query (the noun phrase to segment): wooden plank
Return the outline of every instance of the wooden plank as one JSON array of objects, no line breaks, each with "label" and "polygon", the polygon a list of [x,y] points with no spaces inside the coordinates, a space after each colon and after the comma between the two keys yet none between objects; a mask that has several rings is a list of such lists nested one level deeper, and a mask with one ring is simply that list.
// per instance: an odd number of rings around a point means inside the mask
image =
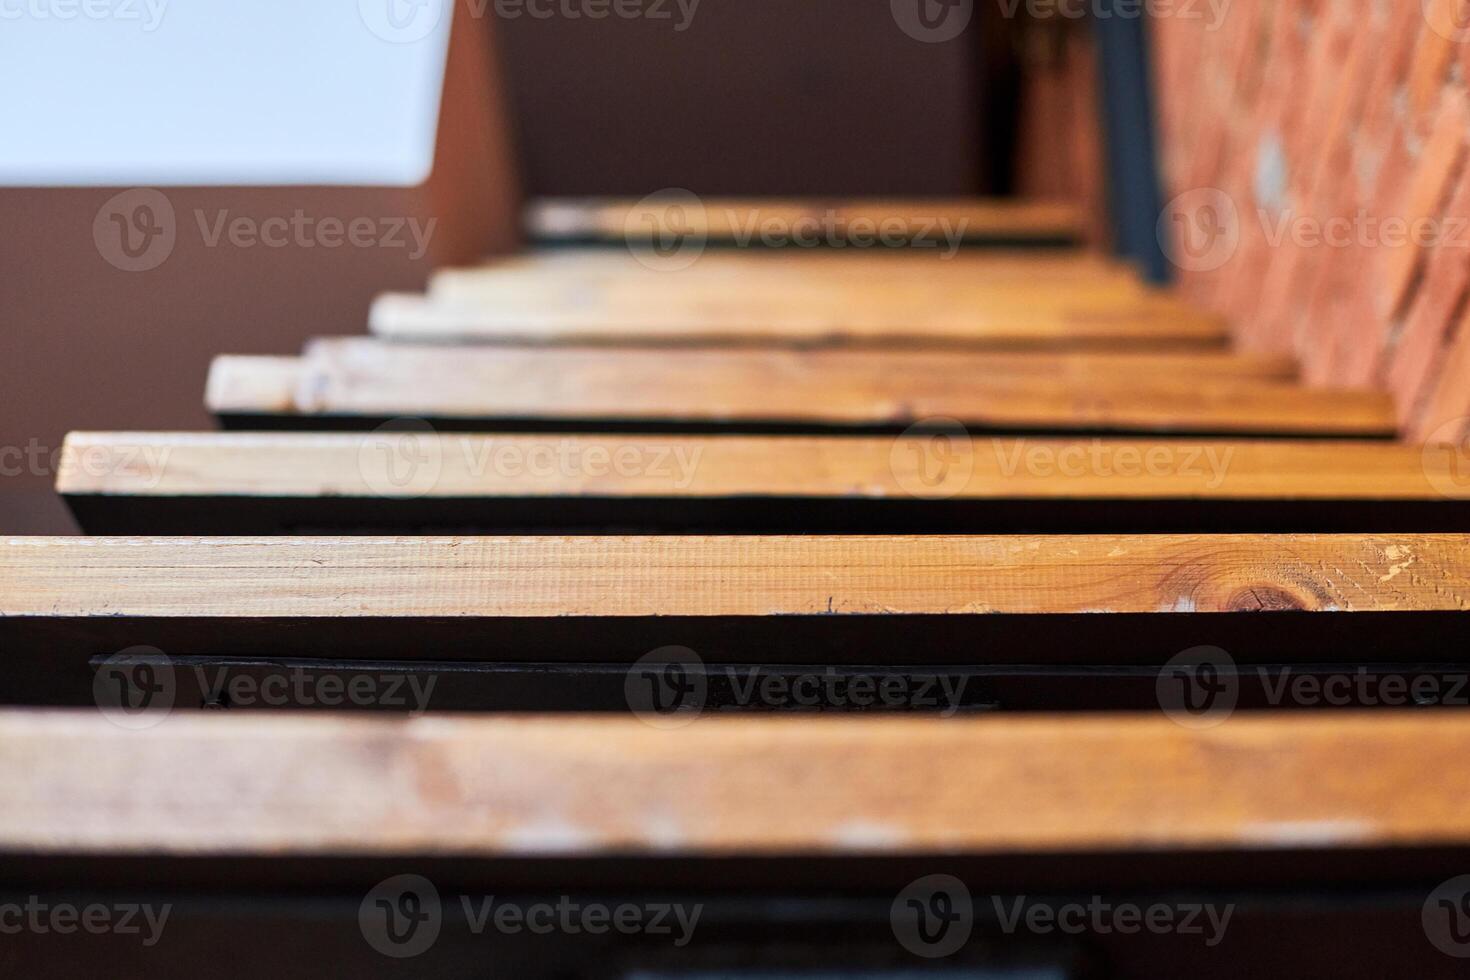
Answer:
[{"label": "wooden plank", "polygon": [[662,275],[676,274],[687,278],[751,276],[775,278],[824,277],[849,280],[865,276],[892,277],[932,275],[982,282],[1003,282],[1020,279],[1043,280],[1049,283],[1124,282],[1139,284],[1143,281],[1133,265],[1102,253],[1077,249],[962,249],[952,253],[940,248],[855,249],[708,249],[690,266],[675,273],[654,269],[624,245],[602,247],[538,248],[489,259],[478,265],[449,269],[444,272],[468,276],[488,274],[495,278],[502,273],[599,279],[656,272]]},{"label": "wooden plank", "polygon": [[393,538],[10,538],[0,543],[0,615],[14,617],[439,617],[715,617],[1054,614],[1111,612],[1148,614],[1247,612],[1267,607],[1320,613],[1470,611],[1470,539],[1463,535],[1198,535]]},{"label": "wooden plank", "polygon": [[[940,462],[929,438],[759,436],[573,435],[568,436],[443,434],[72,432],[65,441],[56,486],[63,494],[335,496],[625,496],[898,497],[921,494],[920,469],[925,461]],[[996,499],[1012,497],[1126,499],[1439,500],[1451,494],[1452,457],[1389,442],[997,438],[946,445],[946,464],[965,478],[927,495]],[[437,467],[433,483],[394,485],[364,464],[363,453],[416,441]],[[620,451],[640,464],[615,467],[611,461]],[[515,465],[541,455],[548,465]]]},{"label": "wooden plank", "polygon": [[587,304],[589,291],[599,290],[598,300],[612,287],[625,286],[666,296],[697,287],[712,290],[736,286],[744,292],[781,290],[784,295],[801,296],[800,288],[818,286],[875,293],[920,283],[941,284],[977,301],[1006,299],[1022,290],[1040,302],[1056,303],[1066,298],[1129,299],[1168,293],[1146,285],[1134,271],[1120,264],[1082,257],[1062,259],[1009,254],[973,260],[962,253],[916,257],[850,255],[845,257],[781,253],[711,252],[687,268],[671,271],[651,267],[630,252],[619,250],[610,255],[574,253],[564,256],[517,256],[471,267],[442,269],[431,276],[429,295],[448,303],[460,298],[515,299],[515,289],[555,296],[554,288],[564,289],[563,301]]},{"label": "wooden plank", "polygon": [[[0,705],[88,705],[98,697],[98,670],[112,654],[141,649],[164,656],[178,707],[217,704],[222,682],[336,678],[337,689],[361,676],[401,691],[405,675],[434,690],[432,710],[628,711],[630,670],[659,649],[690,650],[716,711],[812,710],[802,705],[751,700],[748,675],[893,678],[947,677],[962,703],[903,703],[884,710],[1057,711],[1157,708],[1160,672],[1186,650],[1210,645],[1228,652],[1220,673],[1237,677],[1241,710],[1283,706],[1282,684],[1301,678],[1347,676],[1348,704],[1384,709],[1400,704],[1363,687],[1359,674],[1398,676],[1443,692],[1461,691],[1470,663],[1458,654],[1470,594],[1465,535],[826,535],[760,537],[152,537],[18,538],[0,542],[0,648],[5,655]],[[349,707],[402,712],[408,703],[268,702],[254,696],[241,709]]]},{"label": "wooden plank", "polygon": [[935,261],[925,265],[872,262],[803,264],[768,261],[758,264],[702,266],[671,272],[639,265],[582,272],[566,269],[501,267],[441,271],[432,278],[427,303],[433,309],[463,310],[477,319],[481,310],[492,311],[501,323],[522,314],[531,322],[591,323],[596,316],[611,329],[640,324],[683,324],[690,329],[741,331],[749,324],[789,324],[795,334],[818,322],[852,324],[854,329],[900,331],[916,324],[920,332],[934,332],[967,319],[994,333],[1003,325],[1115,323],[1129,317],[1143,324],[1168,318],[1177,323],[1200,322],[1199,312],[1132,276],[1076,278],[1037,273],[977,275],[970,267]]},{"label": "wooden plank", "polygon": [[605,531],[618,528],[660,533],[933,532],[1208,530],[1470,530],[1470,487],[1457,479],[1451,455],[1388,442],[975,438],[943,436],[875,437],[605,435],[486,435],[443,433],[97,433],[71,433],[64,444],[56,485],[87,534],[257,534],[315,530],[349,534],[398,529],[408,533]]},{"label": "wooden plank", "polygon": [[632,290],[627,299],[607,305],[508,294],[486,302],[442,302],[416,294],[386,293],[374,300],[369,319],[371,330],[382,338],[509,342],[630,344],[634,343],[816,346],[838,344],[1003,347],[1129,346],[1147,348],[1220,347],[1227,339],[1223,321],[1164,297],[1144,296],[1122,304],[1089,305],[1085,300],[1055,302],[1019,296],[1000,302],[964,296],[952,297],[928,284],[849,296],[844,288],[811,284],[783,294],[746,295],[737,284],[725,290],[697,289],[664,300],[656,292]]},{"label": "wooden plank", "polygon": [[214,411],[227,413],[237,409],[254,411],[285,412],[293,410],[300,373],[300,360],[292,357],[243,355],[226,359],[216,358],[211,366],[206,383],[206,402]]},{"label": "wooden plank", "polygon": [[[1386,397],[1374,392],[1313,390],[1252,378],[1263,363],[1220,358],[1211,372],[1157,371],[1171,361],[1084,358],[1025,360],[846,351],[677,351],[418,346],[345,338],[315,341],[299,366],[294,407],[283,413],[277,398],[214,400],[208,406],[219,415],[275,416],[277,424],[362,421],[407,416],[496,427],[536,424],[565,427],[715,427],[727,431],[771,428],[816,431],[827,429],[897,431],[925,419],[949,418],[975,430],[1118,431],[1388,436],[1394,431],[1393,413]],[[226,356],[216,360],[209,394],[253,391],[267,386],[229,380],[255,368]]]},{"label": "wooden plank", "polygon": [[[1307,846],[1345,851],[1470,843],[1470,772],[1460,763],[1470,750],[1470,721],[1458,714],[1239,717],[1211,730],[1193,731],[1157,716],[960,720],[707,720],[668,733],[629,719],[540,718],[371,720],[330,717],[175,715],[146,730],[124,733],[95,712],[0,712],[0,850],[17,855],[394,855],[499,857],[1047,854],[1215,849],[1248,852]],[[210,773],[210,792],[199,790],[198,774]]]},{"label": "wooden plank", "polygon": [[[843,241],[854,232],[871,237],[879,228],[889,228],[902,237],[925,237],[938,234],[935,223],[946,222],[970,240],[1074,240],[1081,237],[1085,224],[1077,206],[1069,202],[947,198],[883,198],[835,200],[736,198],[697,198],[682,200],[614,198],[543,198],[530,201],[524,216],[529,236],[542,241],[622,241],[649,234],[645,229],[676,227],[711,240],[742,241],[768,222],[789,232],[807,225],[824,229],[831,226]],[[676,219],[669,216],[671,207],[679,207]]]}]

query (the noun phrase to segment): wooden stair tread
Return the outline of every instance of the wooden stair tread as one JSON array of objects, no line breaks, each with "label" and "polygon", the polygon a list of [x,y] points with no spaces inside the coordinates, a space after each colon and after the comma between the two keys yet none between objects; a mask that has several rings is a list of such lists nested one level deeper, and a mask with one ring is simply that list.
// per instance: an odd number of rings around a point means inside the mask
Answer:
[{"label": "wooden stair tread", "polygon": [[704,291],[664,298],[654,293],[627,304],[579,305],[524,296],[511,301],[447,303],[417,294],[387,293],[374,300],[369,319],[372,333],[386,338],[545,343],[786,345],[791,346],[837,345],[1000,347],[1122,346],[1152,348],[1220,347],[1226,342],[1226,327],[1218,318],[1165,298],[1148,296],[1091,305],[1084,300],[1033,303],[1020,296],[1003,301],[981,303],[962,297],[952,299],[930,286],[926,297],[865,295],[847,298],[835,288],[799,304],[777,295],[745,297],[734,284],[716,296]]},{"label": "wooden stair tread", "polygon": [[[854,198],[837,200],[776,198],[703,198],[697,208],[680,201],[679,225],[715,241],[739,237],[761,221],[774,220],[789,228],[802,219],[826,219],[830,214],[841,227],[858,220],[875,224],[899,222],[922,234],[925,225],[942,218],[965,230],[967,238],[1039,239],[1073,239],[1081,237],[1085,224],[1080,207],[1062,201],[1022,201],[970,198]],[[529,236],[543,241],[576,240],[622,241],[639,233],[649,218],[662,222],[668,205],[655,198],[638,199],[609,197],[569,198],[534,198],[524,210]]]},{"label": "wooden stair tread", "polygon": [[37,855],[311,855],[577,856],[983,854],[1222,850],[1244,852],[1306,847],[1342,850],[1470,844],[1470,774],[1461,762],[1470,750],[1470,720],[1458,713],[1307,716],[1237,716],[1212,730],[1192,731],[1159,716],[981,719],[702,719],[671,733],[633,719],[448,717],[396,719],[174,713],[147,730],[124,732],[94,711],[0,711],[0,852]]},{"label": "wooden stair tread", "polygon": [[951,253],[939,248],[859,250],[796,249],[711,249],[701,254],[697,263],[673,273],[654,268],[625,246],[571,248],[533,248],[484,260],[478,264],[437,269],[430,281],[458,280],[468,283],[522,277],[599,282],[626,276],[643,277],[676,275],[681,281],[743,281],[786,282],[803,279],[858,282],[868,279],[935,277],[973,284],[1025,282],[1072,286],[1122,283],[1144,290],[1143,280],[1134,265],[1097,252],[1078,249],[961,250]]},{"label": "wooden stair tread", "polygon": [[[762,425],[902,428],[924,419],[947,418],[978,429],[1118,430],[1388,436],[1395,430],[1392,406],[1380,392],[1312,390],[1259,377],[1272,363],[1227,358],[1177,362],[1085,357],[1031,361],[843,351],[572,350],[541,348],[410,346],[343,337],[311,343],[293,378],[281,362],[221,356],[212,365],[207,397],[209,410],[221,415],[342,416],[493,420],[614,421],[675,424]],[[1189,367],[1216,365],[1209,376]]]},{"label": "wooden stair tread", "polygon": [[[1451,454],[1390,442],[1247,440],[984,438],[946,442],[942,461],[929,438],[603,434],[315,433],[269,432],[72,432],[66,439],[55,484],[66,495],[186,496],[549,497],[567,495],[684,497],[787,496],[955,499],[1203,499],[1435,501],[1470,498],[1470,489],[1453,474]],[[392,481],[385,467],[411,449],[433,466],[432,480]],[[953,476],[924,483],[919,469],[926,464]],[[613,465],[620,453],[638,465]],[[496,465],[497,454],[519,465]]]},{"label": "wooden stair tread", "polygon": [[1470,610],[1470,538],[1465,535],[1161,535],[567,537],[281,538],[9,538],[0,543],[0,617],[390,617],[546,618],[868,616],[1124,613],[1165,615],[1285,609],[1328,614]]}]

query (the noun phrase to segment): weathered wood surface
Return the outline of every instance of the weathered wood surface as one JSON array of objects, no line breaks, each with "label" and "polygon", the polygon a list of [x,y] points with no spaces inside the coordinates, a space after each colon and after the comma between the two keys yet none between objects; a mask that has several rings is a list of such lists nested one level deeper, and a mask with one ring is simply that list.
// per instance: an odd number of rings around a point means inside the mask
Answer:
[{"label": "weathered wood surface", "polygon": [[932,614],[1205,613],[1292,610],[1326,613],[1470,610],[1470,536],[1456,534],[1300,535],[821,536],[293,538],[10,538],[0,543],[0,617],[480,617],[484,618],[647,617],[895,616]]},{"label": "weathered wood surface", "polygon": [[23,854],[528,856],[998,854],[1223,849],[1420,847],[1469,844],[1470,720],[1459,714],[1240,716],[1212,730],[1192,731],[1159,716],[951,720],[703,719],[676,731],[660,731],[634,719],[444,717],[411,719],[174,714],[146,731],[122,731],[97,712],[0,712],[0,851]]},{"label": "weathered wood surface", "polygon": [[342,338],[311,343],[293,378],[280,362],[217,357],[208,384],[208,407],[217,414],[320,415],[683,424],[762,425],[902,428],[925,419],[948,418],[978,429],[1118,430],[1387,436],[1393,432],[1392,409],[1384,395],[1365,391],[1320,391],[1259,377],[1280,370],[1280,363],[1223,358],[1177,361],[1079,355],[1029,360],[1023,355],[954,356],[843,351],[673,351],[482,347],[471,349]]},{"label": "weathered wood surface", "polygon": [[388,293],[376,298],[369,316],[370,327],[377,336],[407,340],[686,345],[695,344],[815,346],[829,345],[919,345],[957,347],[1054,347],[1111,345],[1144,348],[1223,347],[1227,332],[1222,320],[1164,297],[1146,296],[1101,302],[1063,297],[1054,302],[1023,297],[948,296],[930,284],[912,284],[854,295],[828,284],[794,285],[785,293],[746,294],[738,283],[721,290],[676,291],[665,297],[654,291],[632,291],[625,300],[576,302],[561,295],[510,294],[483,300],[439,301],[418,294]]},{"label": "weathered wood surface", "polygon": [[[141,496],[468,497],[646,496],[663,497],[812,497],[1028,499],[1374,500],[1427,501],[1470,498],[1470,480],[1460,480],[1451,453],[1388,442],[1185,439],[1078,439],[938,436],[882,437],[459,434],[453,433],[203,433],[73,432],[64,444],[56,485],[61,494]],[[433,472],[393,481],[387,469],[396,461],[414,461]]]}]

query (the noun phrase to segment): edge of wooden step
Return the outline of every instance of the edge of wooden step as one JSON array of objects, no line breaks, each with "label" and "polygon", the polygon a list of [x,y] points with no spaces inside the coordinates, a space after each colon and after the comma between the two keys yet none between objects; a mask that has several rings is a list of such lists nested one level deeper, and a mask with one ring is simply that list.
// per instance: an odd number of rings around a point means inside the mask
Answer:
[{"label": "edge of wooden step", "polygon": [[411,718],[174,713],[147,730],[123,731],[95,711],[3,711],[0,722],[0,851],[38,855],[372,855],[547,856],[979,854],[1415,847],[1470,844],[1469,720],[1461,713],[1238,715],[1210,730],[1188,730],[1159,715],[951,719],[701,719],[673,732],[631,718],[446,716]]}]

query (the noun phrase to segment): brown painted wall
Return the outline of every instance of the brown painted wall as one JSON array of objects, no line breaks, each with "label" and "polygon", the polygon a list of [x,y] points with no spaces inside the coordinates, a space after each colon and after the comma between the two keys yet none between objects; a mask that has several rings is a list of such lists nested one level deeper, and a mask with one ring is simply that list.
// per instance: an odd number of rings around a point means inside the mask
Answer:
[{"label": "brown painted wall", "polygon": [[981,160],[977,85],[978,15],[967,33],[952,41],[926,44],[903,33],[885,0],[701,0],[683,32],[676,32],[677,4],[667,0],[676,20],[520,18],[497,21],[508,77],[528,194],[645,194],[665,187],[684,187],[703,194],[760,195],[961,194],[979,190]]},{"label": "brown painted wall", "polygon": [[[52,533],[70,530],[70,520],[52,492],[52,456],[71,429],[197,429],[211,425],[202,405],[206,367],[217,352],[293,353],[313,334],[363,332],[371,298],[383,289],[421,287],[432,267],[513,247],[519,198],[495,78],[496,67],[486,24],[461,17],[453,34],[434,172],[423,186],[410,188],[163,188],[176,216],[177,242],[162,264],[148,271],[124,272],[105,261],[94,240],[92,227],[100,207],[121,189],[0,189],[6,234],[0,236],[0,312],[3,316],[4,409],[0,416],[0,533]],[[315,217],[437,220],[426,255],[411,260],[408,247],[206,247],[197,229],[196,208],[211,222],[220,210],[259,220],[301,211]]]}]

